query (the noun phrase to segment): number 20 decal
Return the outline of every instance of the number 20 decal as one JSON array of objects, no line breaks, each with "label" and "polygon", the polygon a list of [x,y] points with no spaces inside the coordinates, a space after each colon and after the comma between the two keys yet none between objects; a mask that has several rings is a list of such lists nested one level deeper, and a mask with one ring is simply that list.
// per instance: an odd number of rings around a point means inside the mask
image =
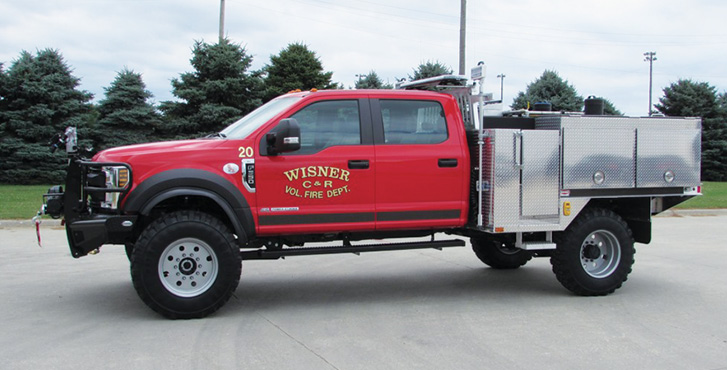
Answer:
[{"label": "number 20 decal", "polygon": [[252,158],[254,155],[253,148],[251,147],[240,147],[238,148],[239,152],[239,157],[242,158]]}]

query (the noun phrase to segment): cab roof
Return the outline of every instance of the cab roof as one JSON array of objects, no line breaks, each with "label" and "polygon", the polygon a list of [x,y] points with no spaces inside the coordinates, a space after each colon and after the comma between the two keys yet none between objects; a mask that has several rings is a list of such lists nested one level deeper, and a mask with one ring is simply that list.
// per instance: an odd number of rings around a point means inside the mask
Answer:
[{"label": "cab roof", "polygon": [[297,92],[293,92],[280,96],[295,96],[306,97],[314,95],[321,96],[361,97],[390,97],[394,96],[399,97],[404,97],[408,96],[415,97],[435,97],[449,96],[449,94],[431,91],[417,90],[387,89],[375,89],[325,90],[314,90]]}]

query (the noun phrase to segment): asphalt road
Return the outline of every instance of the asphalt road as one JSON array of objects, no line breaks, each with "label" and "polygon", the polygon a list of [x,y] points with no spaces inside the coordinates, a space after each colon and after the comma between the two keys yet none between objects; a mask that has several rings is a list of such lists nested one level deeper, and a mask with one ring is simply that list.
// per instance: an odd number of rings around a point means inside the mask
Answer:
[{"label": "asphalt road", "polygon": [[105,246],[99,255],[74,260],[67,249],[64,232],[56,226],[43,229],[44,248],[37,247],[32,227],[0,224],[0,369],[404,369],[631,369],[727,369],[727,215],[700,217],[656,217],[652,244],[638,245],[634,271],[621,289],[606,297],[587,298],[573,296],[557,283],[547,259],[536,259],[517,271],[498,271],[484,267],[468,248],[324,256],[293,257],[285,260],[244,262],[242,280],[231,302],[207,319],[171,321],[156,315],[138,299],[130,281],[127,260],[121,247]]}]

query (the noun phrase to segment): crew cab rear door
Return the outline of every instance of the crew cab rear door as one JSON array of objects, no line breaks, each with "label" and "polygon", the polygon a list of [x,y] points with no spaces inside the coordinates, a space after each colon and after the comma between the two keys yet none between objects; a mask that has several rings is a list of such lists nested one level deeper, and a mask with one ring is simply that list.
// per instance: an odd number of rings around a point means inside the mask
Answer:
[{"label": "crew cab rear door", "polygon": [[[259,156],[256,162],[258,233],[262,235],[269,234],[305,234],[363,230],[373,230],[375,223],[374,171],[375,165],[369,103],[366,99],[353,98],[349,95],[340,99],[328,97],[315,99],[289,116],[299,124],[301,149],[293,152]],[[266,138],[264,133],[260,140],[261,148]]]},{"label": "crew cab rear door", "polygon": [[376,154],[376,195],[377,229],[435,228],[460,226],[466,222],[466,214],[469,172],[468,156],[465,143],[461,142],[463,134],[453,126],[458,110],[455,103],[446,99],[393,97],[371,100],[372,116]]}]

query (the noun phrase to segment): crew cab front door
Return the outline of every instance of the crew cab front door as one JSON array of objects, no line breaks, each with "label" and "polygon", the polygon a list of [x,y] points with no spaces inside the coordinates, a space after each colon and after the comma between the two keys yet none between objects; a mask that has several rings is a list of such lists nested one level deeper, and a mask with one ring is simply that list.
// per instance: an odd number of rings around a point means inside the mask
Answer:
[{"label": "crew cab front door", "polygon": [[[374,173],[375,163],[369,105],[367,99],[338,99],[334,100],[315,100],[289,116],[296,120],[300,128],[300,149],[294,152],[259,156],[256,163],[258,234],[304,234],[373,230],[375,223]],[[267,139],[263,133],[261,144]]]}]

